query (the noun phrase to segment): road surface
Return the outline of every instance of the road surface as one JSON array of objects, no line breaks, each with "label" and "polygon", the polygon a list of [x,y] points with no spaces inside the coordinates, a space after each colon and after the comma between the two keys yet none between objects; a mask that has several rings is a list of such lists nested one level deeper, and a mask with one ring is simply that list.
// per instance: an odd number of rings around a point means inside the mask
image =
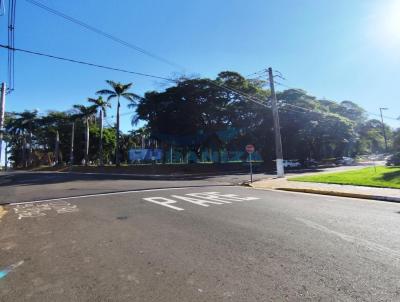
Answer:
[{"label": "road surface", "polygon": [[[107,177],[74,175],[52,176],[39,174],[16,177],[9,185],[3,177],[0,192],[5,193],[9,187],[8,200],[14,202],[0,210],[0,301],[296,301],[400,301],[400,204],[284,192],[258,190],[232,185],[237,175],[202,179],[152,180],[111,179]],[[61,198],[69,192],[72,198]]]}]

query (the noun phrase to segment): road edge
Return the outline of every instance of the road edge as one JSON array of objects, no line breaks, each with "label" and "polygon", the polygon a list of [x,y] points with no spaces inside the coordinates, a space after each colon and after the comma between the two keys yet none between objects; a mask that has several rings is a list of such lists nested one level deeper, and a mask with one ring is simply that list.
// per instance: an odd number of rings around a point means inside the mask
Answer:
[{"label": "road edge", "polygon": [[276,188],[273,190],[284,191],[313,194],[324,195],[342,197],[352,198],[363,199],[374,200],[392,202],[400,203],[400,198],[396,197],[383,196],[377,195],[373,195],[354,193],[341,192],[324,190],[311,189],[289,188]]}]

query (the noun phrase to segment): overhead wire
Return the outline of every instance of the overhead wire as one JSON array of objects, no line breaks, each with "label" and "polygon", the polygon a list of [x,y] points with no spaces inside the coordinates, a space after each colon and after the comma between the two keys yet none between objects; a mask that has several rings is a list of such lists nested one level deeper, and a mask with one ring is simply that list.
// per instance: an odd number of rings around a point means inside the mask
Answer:
[{"label": "overhead wire", "polygon": [[[169,78],[155,75],[138,72],[124,69],[107,66],[73,59],[53,55],[35,51],[25,49],[17,48],[12,48],[6,45],[0,44],[1,48],[9,49],[13,51],[17,51],[30,54],[46,57],[59,60],[66,61],[78,64],[81,64],[94,67],[116,71],[126,73],[132,74],[140,76],[158,79],[176,83],[180,81],[178,80]],[[231,87],[221,84],[219,84],[214,81],[207,79],[208,82],[213,85],[224,89],[232,92],[243,97],[244,98],[259,104],[265,106],[264,102],[254,97]]]},{"label": "overhead wire", "polygon": [[97,34],[105,37],[113,41],[143,54],[157,60],[169,65],[181,69],[185,68],[180,65],[165,58],[148,51],[140,47],[122,39],[117,37],[102,30],[77,19],[59,11],[49,7],[42,3],[38,1],[32,0],[25,0],[25,1],[42,9],[46,11],[78,25],[84,28]]},{"label": "overhead wire", "polygon": [[[24,0],[30,3],[51,13],[67,20],[83,27],[89,30],[112,40],[126,46],[138,51],[149,56],[162,61],[171,65],[180,66],[167,60],[166,59],[153,54],[144,49],[105,32],[97,28],[77,19],[70,16],[57,10],[51,8],[47,6],[40,2],[33,0]],[[168,78],[131,71],[87,62],[65,58],[27,50],[19,49],[15,49],[15,47],[11,46],[11,49],[27,53],[39,55],[61,60],[88,65],[91,66],[133,74],[155,78],[175,83],[178,82],[177,80]],[[224,85],[218,84],[211,80],[208,80],[211,84],[232,92],[243,97],[248,100],[252,101],[260,105],[265,106],[265,102],[245,93],[241,92],[234,88]],[[265,69],[258,71],[253,74],[265,73]],[[6,49],[6,46],[2,45],[0,46]]]},{"label": "overhead wire", "polygon": [[15,48],[5,45],[0,44],[0,47],[14,51],[18,51],[21,52],[40,56],[47,57],[59,60],[66,61],[74,63],[86,65],[99,68],[111,70],[125,73],[134,74],[140,76],[153,78],[163,80],[174,82],[176,82],[177,81],[173,79],[160,76],[133,71],[128,70],[119,68],[102,65],[97,64],[68,58],[48,54],[40,52],[33,51],[19,48]]},{"label": "overhead wire", "polygon": [[[282,86],[286,88],[298,91],[301,91],[301,89],[294,88],[280,82],[274,81],[274,83],[280,86]],[[311,109],[298,106],[287,103],[284,103],[287,105],[292,107],[301,109],[305,110],[310,111]],[[386,119],[394,120],[398,122],[400,122],[400,119],[398,118],[393,117],[384,115],[382,116]],[[380,114],[370,112],[366,111],[367,114],[375,116],[380,117]],[[332,115],[331,113],[327,113],[328,115]]]},{"label": "overhead wire", "polygon": [[[51,8],[35,0],[24,0],[40,8],[69,21],[114,41],[148,56],[173,66],[182,68],[181,66],[166,59],[156,55],[144,49],[101,30],[95,27],[61,12]],[[12,55],[9,54],[9,66],[13,66],[13,55],[15,50],[27,53],[39,55],[61,60],[88,65],[95,67],[117,71],[148,77],[164,80],[175,83],[179,81],[174,79],[158,76],[111,67],[82,61],[65,58],[46,54],[27,50],[17,49],[14,46],[14,38],[10,36],[10,40],[8,47],[0,44],[0,47],[7,48],[11,51]],[[244,98],[260,105],[268,108],[268,105],[264,101],[242,92],[236,89],[223,84],[219,84],[211,80],[207,80],[213,85],[224,89],[234,93]],[[316,111],[306,108],[286,103],[285,105],[310,112],[314,112],[320,114],[331,115],[332,117],[333,114]],[[15,0],[10,0],[13,4],[9,14],[11,13],[12,18],[11,19],[13,25],[15,21]],[[258,75],[257,79],[267,72],[266,68],[250,74],[247,77],[254,75]],[[275,70],[275,76],[280,78],[286,80],[280,71]],[[13,69],[9,67],[10,82],[13,82]],[[292,88],[282,83],[275,81],[276,84],[290,89]],[[14,24],[10,29],[13,33]],[[392,119],[398,120],[392,117],[385,117]]]},{"label": "overhead wire", "polygon": [[15,22],[16,0],[9,0],[8,15],[8,46],[11,46],[8,50],[8,61],[7,65],[8,81],[8,87],[7,92],[9,93],[14,90],[14,78],[15,80],[14,71],[15,67],[14,58],[15,56],[13,48],[15,47]]},{"label": "overhead wire", "polygon": [[4,16],[5,14],[5,1],[7,0],[0,0],[0,16]]}]

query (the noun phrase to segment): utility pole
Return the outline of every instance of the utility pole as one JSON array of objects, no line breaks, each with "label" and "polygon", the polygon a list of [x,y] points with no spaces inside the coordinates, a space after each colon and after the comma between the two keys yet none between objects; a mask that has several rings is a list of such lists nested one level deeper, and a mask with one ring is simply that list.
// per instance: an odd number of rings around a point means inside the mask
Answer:
[{"label": "utility pole", "polygon": [[380,112],[381,120],[381,124],[384,138],[385,144],[385,152],[388,153],[388,148],[386,132],[384,124],[382,110],[386,110],[389,108],[379,108]]},{"label": "utility pole", "polygon": [[99,163],[101,167],[104,166],[103,157],[103,124],[104,114],[102,109],[100,108],[100,142],[99,154],[100,156]]},{"label": "utility pole", "polygon": [[2,152],[3,136],[4,126],[5,108],[5,104],[6,88],[6,84],[3,82],[1,86],[1,98],[0,103],[1,101],[0,108],[0,169],[1,167]]},{"label": "utility pole", "polygon": [[275,139],[276,159],[276,163],[277,177],[282,178],[280,177],[284,177],[283,155],[282,152],[282,145],[280,129],[279,115],[278,111],[277,102],[274,85],[274,80],[272,68],[268,68],[270,88],[271,92],[271,101],[273,118],[274,126]]},{"label": "utility pole", "polygon": [[115,159],[116,167],[119,167],[120,165],[119,149],[120,135],[119,126],[120,128],[120,101],[118,96],[117,112],[116,129],[116,138],[115,155]]}]

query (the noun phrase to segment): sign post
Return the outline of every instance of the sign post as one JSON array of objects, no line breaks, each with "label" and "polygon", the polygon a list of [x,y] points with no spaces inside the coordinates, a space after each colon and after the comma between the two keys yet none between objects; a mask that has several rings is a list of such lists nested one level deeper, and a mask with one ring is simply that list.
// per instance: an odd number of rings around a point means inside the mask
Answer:
[{"label": "sign post", "polygon": [[252,152],[253,154],[255,150],[254,145],[248,144],[250,145],[246,145],[246,151],[249,155],[249,159],[250,173],[250,181],[252,184],[253,180],[253,176],[252,161]]}]

